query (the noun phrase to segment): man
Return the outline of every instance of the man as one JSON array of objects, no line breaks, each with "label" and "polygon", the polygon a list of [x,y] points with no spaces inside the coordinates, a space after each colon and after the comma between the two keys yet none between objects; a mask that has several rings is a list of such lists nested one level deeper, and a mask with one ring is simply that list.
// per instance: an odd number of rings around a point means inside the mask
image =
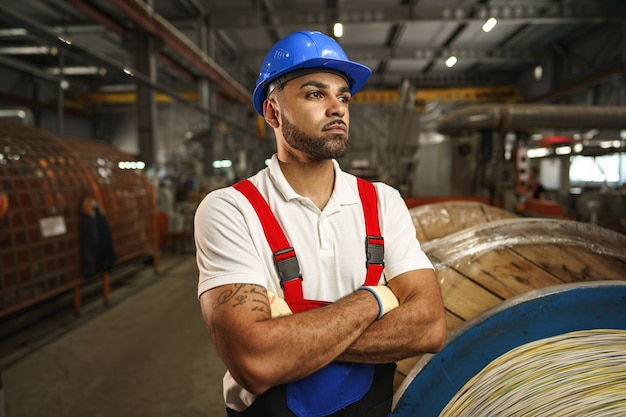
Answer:
[{"label": "man", "polygon": [[527,196],[528,199],[545,200],[546,198],[546,191],[544,187],[539,180],[539,172],[538,168],[534,167],[530,169],[529,178],[529,182]]},{"label": "man", "polygon": [[[363,65],[349,61],[336,41],[318,32],[295,32],[282,39],[269,51],[262,66],[253,97],[255,109],[275,131],[277,150],[268,167],[249,179],[247,192],[241,184],[212,192],[201,203],[196,213],[195,230],[200,277],[198,291],[202,313],[213,342],[228,371],[224,379],[224,394],[229,416],[388,416],[391,408],[394,361],[440,349],[445,339],[445,321],[439,287],[431,264],[420,248],[408,210],[397,191],[381,183],[376,184],[374,198],[361,197],[357,178],[342,171],[335,159],[345,155],[348,139],[350,97],[364,84],[372,71]],[[282,251],[270,246],[276,229],[281,229],[298,256],[294,268],[283,269]],[[366,229],[373,224],[367,202],[372,202],[379,219],[381,237],[366,237]],[[266,202],[279,224],[272,228],[266,220],[273,216],[258,208]],[[259,190],[262,202],[252,203],[249,189]],[[382,242],[384,237],[384,273],[371,272],[382,266]]]}]

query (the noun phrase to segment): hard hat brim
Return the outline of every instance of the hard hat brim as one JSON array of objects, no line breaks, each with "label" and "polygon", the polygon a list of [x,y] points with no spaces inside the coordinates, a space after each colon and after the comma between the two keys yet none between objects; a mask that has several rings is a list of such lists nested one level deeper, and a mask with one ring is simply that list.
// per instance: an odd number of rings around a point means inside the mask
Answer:
[{"label": "hard hat brim", "polygon": [[279,77],[286,74],[300,69],[309,68],[319,68],[320,72],[324,72],[325,69],[346,74],[350,90],[352,95],[356,94],[363,86],[371,75],[371,69],[364,65],[352,61],[331,59],[321,57],[307,60],[283,70],[273,74],[271,78],[266,79],[256,87],[253,93],[253,104],[255,109],[259,115],[263,116],[263,103],[266,98],[267,89],[270,83]]}]

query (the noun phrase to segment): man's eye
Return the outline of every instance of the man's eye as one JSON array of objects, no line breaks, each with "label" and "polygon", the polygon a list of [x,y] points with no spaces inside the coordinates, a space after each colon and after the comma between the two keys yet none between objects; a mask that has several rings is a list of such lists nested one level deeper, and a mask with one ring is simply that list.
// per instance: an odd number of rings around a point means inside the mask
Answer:
[{"label": "man's eye", "polygon": [[350,96],[343,96],[339,97],[339,99],[340,100],[346,103],[349,103],[351,98]]},{"label": "man's eye", "polygon": [[322,97],[321,96],[321,93],[318,91],[313,91],[308,94],[309,97],[318,98]]}]

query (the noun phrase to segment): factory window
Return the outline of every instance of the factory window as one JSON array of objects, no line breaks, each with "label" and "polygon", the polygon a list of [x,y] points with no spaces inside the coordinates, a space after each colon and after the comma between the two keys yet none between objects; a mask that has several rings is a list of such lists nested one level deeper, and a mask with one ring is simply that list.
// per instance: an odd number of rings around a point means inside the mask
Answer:
[{"label": "factory window", "polygon": [[569,171],[570,181],[572,185],[600,185],[604,184],[611,185],[623,185],[626,181],[626,153],[616,153],[612,154],[599,156],[573,156],[570,161],[570,167]]}]

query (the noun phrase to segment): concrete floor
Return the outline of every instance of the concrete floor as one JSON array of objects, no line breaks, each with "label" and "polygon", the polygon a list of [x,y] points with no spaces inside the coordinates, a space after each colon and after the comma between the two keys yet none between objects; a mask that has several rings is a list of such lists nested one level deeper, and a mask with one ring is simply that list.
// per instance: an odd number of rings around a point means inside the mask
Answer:
[{"label": "concrete floor", "polygon": [[167,271],[155,274],[151,267],[141,268],[132,279],[131,289],[112,290],[111,307],[104,308],[100,299],[94,313],[83,313],[84,318],[66,330],[60,330],[52,337],[2,369],[3,388],[0,392],[0,416],[11,417],[126,417],[178,417],[214,417],[226,415],[220,386],[225,369],[214,349],[202,320],[196,295],[197,272],[194,255],[187,254],[174,257],[160,264],[169,264]]}]

